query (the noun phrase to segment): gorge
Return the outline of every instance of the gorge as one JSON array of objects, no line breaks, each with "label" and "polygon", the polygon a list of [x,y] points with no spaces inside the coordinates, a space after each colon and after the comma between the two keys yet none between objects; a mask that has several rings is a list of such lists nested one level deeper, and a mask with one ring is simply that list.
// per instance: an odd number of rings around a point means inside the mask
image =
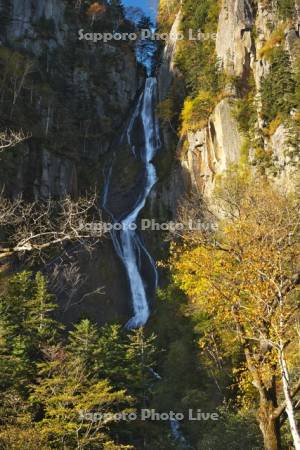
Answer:
[{"label": "gorge", "polygon": [[[0,0],[0,413],[0,449],[86,450],[183,450],[299,450],[299,302],[300,262],[299,184],[300,146],[300,0],[160,0],[157,5],[157,22],[154,26],[153,1],[147,14],[129,0]],[[155,417],[183,417],[179,420],[142,420],[141,411],[155,411]],[[91,233],[93,226],[103,222],[115,225],[110,233]],[[159,223],[199,224],[197,228],[162,229]],[[137,40],[94,39],[90,36],[136,36]],[[132,414],[133,420],[115,420]],[[155,32],[155,41],[144,30]],[[90,34],[86,40],[80,30]]]}]

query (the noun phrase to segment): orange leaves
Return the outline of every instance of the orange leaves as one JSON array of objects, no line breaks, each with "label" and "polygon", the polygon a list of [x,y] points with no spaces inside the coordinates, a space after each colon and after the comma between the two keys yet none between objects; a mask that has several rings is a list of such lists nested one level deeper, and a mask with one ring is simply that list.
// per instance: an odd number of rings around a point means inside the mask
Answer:
[{"label": "orange leaves", "polygon": [[92,17],[99,16],[100,16],[106,12],[106,6],[97,2],[93,2],[89,7],[86,13],[87,13],[87,15]]}]

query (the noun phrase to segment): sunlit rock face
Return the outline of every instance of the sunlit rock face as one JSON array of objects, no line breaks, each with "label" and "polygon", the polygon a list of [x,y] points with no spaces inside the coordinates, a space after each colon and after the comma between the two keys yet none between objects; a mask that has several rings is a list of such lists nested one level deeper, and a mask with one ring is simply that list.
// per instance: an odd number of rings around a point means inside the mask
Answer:
[{"label": "sunlit rock face", "polygon": [[196,190],[207,198],[211,197],[215,182],[216,176],[223,173],[233,164],[238,162],[240,158],[241,138],[236,121],[233,117],[228,99],[223,99],[216,107],[209,120],[208,126],[195,132],[189,132],[187,137],[188,147],[187,151],[183,153],[181,160],[182,167],[190,176],[190,183],[192,188]]},{"label": "sunlit rock face", "polygon": [[170,36],[166,43],[161,59],[161,64],[159,70],[158,76],[159,86],[159,94],[160,100],[164,100],[167,95],[168,91],[173,79],[176,75],[175,59],[178,40],[177,37],[180,30],[181,16],[181,11],[179,11],[174,22],[170,32]]},{"label": "sunlit rock face", "polygon": [[224,0],[222,6],[219,18],[216,46],[217,55],[222,62],[224,70],[229,73],[236,76],[242,76],[245,70],[249,69],[250,63],[251,47],[252,43],[251,38],[251,30],[253,26],[253,11],[249,0]]},{"label": "sunlit rock face", "polygon": [[[291,190],[295,185],[295,175],[299,169],[299,140],[286,124],[278,124],[278,128],[269,133],[268,125],[262,114],[261,86],[271,69],[271,60],[264,56],[263,49],[270,40],[274,32],[283,29],[283,48],[289,53],[292,65],[299,53],[300,8],[296,7],[289,20],[284,20],[274,5],[263,0],[222,0],[219,14],[215,47],[220,66],[229,80],[239,80],[240,87],[238,88],[229,82],[224,93],[228,98],[218,103],[208,121],[208,125],[192,132],[178,139],[176,158],[170,168],[170,176],[159,188],[157,195],[165,209],[175,216],[179,202],[193,189],[212,200],[217,175],[224,173],[231,164],[239,163],[243,145],[249,155],[249,166],[254,171],[260,171],[259,162],[255,161],[256,146],[270,158],[270,167],[262,168],[271,181],[283,188]],[[246,100],[247,89],[253,89],[256,122],[248,138],[240,130],[235,115],[236,100]],[[174,79],[178,80],[182,79],[174,63],[177,41],[168,42],[163,55],[162,68],[159,73],[162,99],[166,97],[167,88]],[[174,131],[162,131],[166,149],[173,145]],[[180,11],[173,25],[172,30],[180,29]],[[291,111],[286,121],[291,125],[297,112]],[[295,142],[291,145],[291,138]]]},{"label": "sunlit rock face", "polygon": [[294,146],[290,145],[290,134],[288,129],[282,124],[281,124],[270,139],[267,145],[267,149],[272,155],[272,168],[267,171],[267,174],[274,184],[288,192],[292,192],[298,184],[299,175],[300,159],[299,148],[300,150],[300,144],[298,141],[298,149]]}]

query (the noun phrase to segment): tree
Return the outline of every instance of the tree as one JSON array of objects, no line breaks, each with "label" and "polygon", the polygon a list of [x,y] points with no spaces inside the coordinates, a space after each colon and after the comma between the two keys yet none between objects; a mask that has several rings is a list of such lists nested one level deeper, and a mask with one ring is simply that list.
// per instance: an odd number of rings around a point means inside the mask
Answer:
[{"label": "tree", "polygon": [[87,11],[87,15],[91,17],[92,24],[93,24],[95,20],[101,18],[105,13],[107,8],[106,7],[104,4],[100,4],[99,2],[93,2],[89,7]]},{"label": "tree", "polygon": [[14,276],[9,282],[7,291],[2,294],[0,298],[0,340],[1,362],[1,384],[5,389],[13,385],[22,392],[26,382],[32,380],[35,374],[35,364],[32,363],[32,358],[38,359],[41,355],[42,347],[47,343],[55,342],[60,327],[56,321],[52,318],[52,312],[57,308],[53,301],[53,297],[47,292],[45,279],[39,272],[33,278],[31,272],[22,272]]},{"label": "tree", "polygon": [[190,98],[186,98],[184,105],[181,115],[182,122],[181,133],[183,135],[189,131],[200,129],[207,124],[209,116],[213,109],[214,104],[213,102],[212,95],[208,92],[204,91],[200,91],[194,99]]},{"label": "tree", "polygon": [[124,17],[124,7],[121,0],[110,0],[109,6],[109,10],[112,20],[113,23],[115,27],[115,29],[118,29],[119,26],[122,21],[123,21]]},{"label": "tree", "polygon": [[[299,297],[298,288],[300,281],[299,199],[294,195],[286,195],[274,189],[263,179],[254,179],[245,172],[234,171],[221,181],[221,187],[215,192],[220,220],[218,232],[214,233],[200,233],[186,240],[184,246],[173,249],[173,265],[175,281],[190,296],[193,311],[201,311],[209,316],[227,352],[239,345],[244,352],[245,362],[242,384],[248,387],[250,392],[254,387],[257,394],[258,406],[257,416],[267,450],[276,450],[280,448],[280,423],[283,419],[283,412],[287,412],[295,447],[297,448],[298,433],[295,429],[295,402],[300,390],[300,378],[292,362],[296,357],[298,340],[296,323],[299,312]],[[290,369],[289,377],[286,372],[286,364]]]},{"label": "tree", "polygon": [[280,113],[286,117],[288,117],[293,108],[297,107],[295,96],[296,84],[292,68],[289,54],[279,46],[279,48],[275,47],[272,57],[270,71],[262,81],[261,87],[262,109],[262,117],[269,123],[276,118],[276,116]]},{"label": "tree", "polygon": [[95,325],[86,318],[75,325],[74,330],[69,332],[68,341],[68,348],[70,352],[82,362],[89,371],[95,373],[95,363],[97,359],[99,351],[99,330],[96,325]]},{"label": "tree", "polygon": [[18,144],[22,142],[30,137],[30,135],[25,134],[22,130],[17,132],[17,131],[10,130],[7,130],[0,132],[0,153],[5,150],[15,147]]},{"label": "tree", "polygon": [[[43,418],[34,425],[45,436],[51,447],[56,449],[75,448],[82,449],[86,448],[97,449],[100,445],[105,449],[128,449],[133,447],[116,444],[109,435],[109,430],[112,423],[116,421],[114,417],[116,412],[129,412],[132,399],[123,391],[114,391],[108,380],[97,380],[90,376],[80,358],[76,358],[71,354],[66,353],[61,347],[52,347],[45,350],[46,361],[39,366],[39,383],[33,386],[33,392],[30,397],[31,404],[38,410],[42,412]],[[87,414],[98,413],[97,420],[90,418]]]},{"label": "tree", "polygon": [[113,436],[118,436],[114,429],[118,419],[114,414],[133,412],[132,406],[133,400],[124,389],[114,387],[99,369],[100,363],[98,346],[99,342],[100,330],[88,320],[81,321],[69,335],[69,343],[63,348],[62,337],[59,332],[62,326],[51,317],[55,307],[52,296],[47,292],[45,278],[39,272],[34,276],[28,272],[22,272],[11,278],[5,291],[0,298],[0,406],[1,419],[0,428],[0,447],[33,450],[37,448],[52,449],[79,448],[115,450],[133,448],[114,441]]},{"label": "tree", "polygon": [[6,198],[2,193],[0,196],[0,228],[3,234],[4,246],[0,246],[0,259],[12,255],[26,253],[41,257],[46,250],[52,247],[59,247],[68,242],[78,242],[87,247],[96,242],[103,235],[103,231],[101,227],[91,231],[90,225],[90,221],[101,220],[101,214],[96,204],[96,196],[94,195],[83,197],[74,202],[69,196],[61,200],[54,200],[50,198],[44,201],[27,202],[21,198],[12,201]]},{"label": "tree", "polygon": [[126,352],[125,361],[128,366],[128,382],[130,387],[130,391],[145,404],[147,395],[151,381],[153,378],[151,371],[155,365],[155,361],[157,356],[157,350],[155,346],[155,342],[156,338],[154,334],[146,338],[143,327],[133,330],[129,337],[129,341]]}]

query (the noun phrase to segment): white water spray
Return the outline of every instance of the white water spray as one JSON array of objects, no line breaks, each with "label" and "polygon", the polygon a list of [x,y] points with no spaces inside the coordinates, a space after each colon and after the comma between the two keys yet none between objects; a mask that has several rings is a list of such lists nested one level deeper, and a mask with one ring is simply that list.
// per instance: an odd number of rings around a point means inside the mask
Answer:
[{"label": "white water spray", "polygon": [[[153,187],[157,180],[155,168],[152,161],[159,147],[159,127],[154,113],[157,90],[157,82],[155,77],[147,78],[144,91],[138,102],[126,132],[127,143],[130,145],[132,153],[136,156],[136,150],[133,145],[131,137],[134,127],[134,121],[140,116],[143,130],[144,139],[145,143],[140,155],[144,168],[145,174],[140,194],[132,210],[120,222],[122,225],[122,230],[112,233],[112,237],[115,248],[125,267],[129,283],[132,301],[134,316],[127,322],[127,328],[131,329],[140,327],[145,325],[150,315],[149,302],[147,298],[146,288],[146,284],[141,274],[141,253],[147,258],[154,273],[155,285],[155,289],[157,284],[157,273],[154,261],[142,242],[136,231],[132,225],[135,225],[139,214],[144,207],[147,199]],[[108,191],[108,183],[105,189],[104,203],[104,207],[108,210],[106,206]]]}]

